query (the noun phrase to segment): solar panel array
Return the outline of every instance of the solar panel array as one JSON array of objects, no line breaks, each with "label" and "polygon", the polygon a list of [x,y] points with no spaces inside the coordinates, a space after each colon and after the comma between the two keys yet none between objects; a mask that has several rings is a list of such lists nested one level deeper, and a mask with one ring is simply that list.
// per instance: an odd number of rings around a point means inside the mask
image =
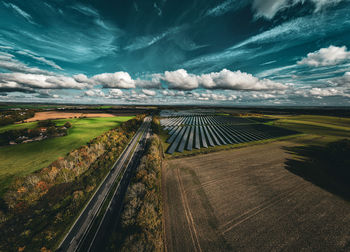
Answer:
[{"label": "solar panel array", "polygon": [[230,116],[217,116],[205,114],[203,115],[194,115],[170,117],[164,118],[160,120],[161,126],[168,131],[169,137],[166,142],[170,144],[167,153],[172,155],[175,151],[180,152],[186,150],[190,151],[194,149],[206,148],[223,145],[236,144],[273,138],[279,137],[296,133],[296,132],[285,129],[258,123],[248,119]]}]

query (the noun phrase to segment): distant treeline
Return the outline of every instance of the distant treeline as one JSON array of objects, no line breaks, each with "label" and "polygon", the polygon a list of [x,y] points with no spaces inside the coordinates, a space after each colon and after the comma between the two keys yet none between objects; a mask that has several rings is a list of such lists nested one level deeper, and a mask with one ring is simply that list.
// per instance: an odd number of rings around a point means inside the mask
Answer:
[{"label": "distant treeline", "polygon": [[86,202],[122,152],[143,121],[144,116],[138,116],[134,119],[130,120],[92,140],[87,144],[73,151],[51,163],[48,167],[24,177],[17,178],[12,184],[2,200],[0,212],[0,251],[38,251],[55,250],[58,243]]},{"label": "distant treeline", "polygon": [[33,110],[16,110],[14,111],[6,111],[0,112],[0,126],[3,126],[11,124],[16,122],[20,122],[29,118],[34,117],[35,113],[35,111]]}]

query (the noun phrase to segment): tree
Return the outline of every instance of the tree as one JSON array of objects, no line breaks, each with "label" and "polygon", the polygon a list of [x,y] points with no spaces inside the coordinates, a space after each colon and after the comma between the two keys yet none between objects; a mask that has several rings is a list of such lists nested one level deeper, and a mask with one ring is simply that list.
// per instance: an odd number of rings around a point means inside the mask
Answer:
[{"label": "tree", "polygon": [[36,137],[40,135],[40,130],[37,128],[35,128],[30,130],[29,129],[28,134],[31,138]]},{"label": "tree", "polygon": [[55,124],[56,123],[51,120],[46,120],[42,121],[39,121],[38,124],[39,127],[49,127],[57,125]]},{"label": "tree", "polygon": [[71,128],[72,124],[68,121],[64,124],[64,127],[69,128]]},{"label": "tree", "polygon": [[56,128],[57,127],[52,126],[50,127],[47,128],[47,133],[50,137],[51,136],[55,135],[57,131]]}]

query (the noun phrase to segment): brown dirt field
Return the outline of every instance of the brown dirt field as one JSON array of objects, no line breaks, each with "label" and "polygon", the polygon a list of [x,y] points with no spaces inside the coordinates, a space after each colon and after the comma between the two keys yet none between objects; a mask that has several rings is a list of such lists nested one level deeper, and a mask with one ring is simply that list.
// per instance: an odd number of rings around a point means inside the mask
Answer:
[{"label": "brown dirt field", "polygon": [[79,117],[83,116],[88,117],[112,117],[116,116],[112,114],[94,113],[72,113],[64,112],[50,111],[48,112],[39,112],[35,113],[35,116],[26,120],[25,122],[30,122],[43,120],[54,119],[61,119]]},{"label": "brown dirt field", "polygon": [[281,147],[293,145],[288,142],[275,142],[267,144],[180,159],[168,160],[163,169],[163,187],[166,251],[350,251],[350,203],[304,180],[285,169],[284,164],[287,158],[293,158]]}]

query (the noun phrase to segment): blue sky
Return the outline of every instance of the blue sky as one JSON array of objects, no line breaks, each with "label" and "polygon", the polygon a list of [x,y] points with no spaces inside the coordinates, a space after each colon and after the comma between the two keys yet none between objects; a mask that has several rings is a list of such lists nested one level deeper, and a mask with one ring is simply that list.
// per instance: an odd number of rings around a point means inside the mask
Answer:
[{"label": "blue sky", "polygon": [[75,1],[61,0],[17,0],[5,0],[0,2],[0,101],[79,103],[144,104],[211,104],[236,105],[335,105],[350,106],[350,0],[220,0],[206,1],[202,0],[184,1],[167,0],[147,1],[142,0],[118,1],[96,0]]}]

